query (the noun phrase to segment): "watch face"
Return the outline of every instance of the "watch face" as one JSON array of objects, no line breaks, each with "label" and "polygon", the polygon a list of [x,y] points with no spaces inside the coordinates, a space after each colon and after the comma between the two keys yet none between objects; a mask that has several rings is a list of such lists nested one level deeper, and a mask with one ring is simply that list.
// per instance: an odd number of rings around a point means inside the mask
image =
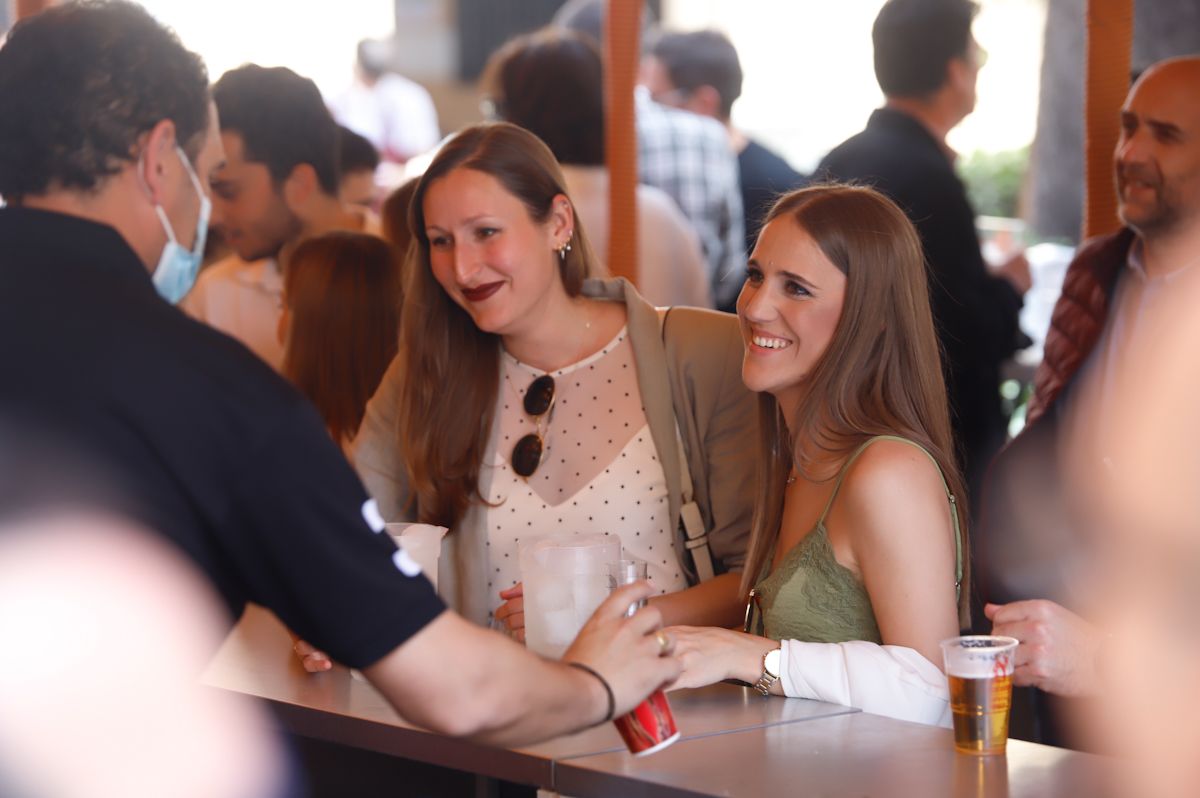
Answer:
[{"label": "watch face", "polygon": [[780,676],[781,650],[777,648],[767,653],[764,658],[764,668],[768,674],[774,677]]}]

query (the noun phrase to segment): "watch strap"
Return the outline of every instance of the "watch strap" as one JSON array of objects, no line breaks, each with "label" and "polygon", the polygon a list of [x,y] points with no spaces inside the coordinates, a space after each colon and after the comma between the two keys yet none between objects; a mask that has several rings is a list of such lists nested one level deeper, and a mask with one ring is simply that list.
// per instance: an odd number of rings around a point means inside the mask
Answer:
[{"label": "watch strap", "polygon": [[763,654],[763,670],[762,674],[753,687],[764,696],[769,696],[773,685],[779,680],[781,674],[775,673],[771,673],[766,664],[768,655],[780,651],[780,649],[773,649]]}]

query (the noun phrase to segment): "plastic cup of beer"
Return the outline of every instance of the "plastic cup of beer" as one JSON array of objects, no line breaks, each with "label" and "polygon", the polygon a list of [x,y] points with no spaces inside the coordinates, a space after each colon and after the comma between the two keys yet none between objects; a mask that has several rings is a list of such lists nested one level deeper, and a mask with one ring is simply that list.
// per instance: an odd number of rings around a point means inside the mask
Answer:
[{"label": "plastic cup of beer", "polygon": [[976,755],[1003,755],[1006,750],[1011,702],[1012,676],[1018,640],[1011,637],[978,635],[955,637],[941,642],[950,695],[956,751]]}]

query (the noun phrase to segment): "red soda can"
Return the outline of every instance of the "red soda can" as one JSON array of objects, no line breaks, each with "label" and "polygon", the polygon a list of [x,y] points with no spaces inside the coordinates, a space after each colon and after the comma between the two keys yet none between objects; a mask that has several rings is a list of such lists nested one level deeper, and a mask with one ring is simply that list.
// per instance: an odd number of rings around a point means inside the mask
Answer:
[{"label": "red soda can", "polygon": [[665,693],[660,689],[653,693],[630,712],[613,721],[630,752],[636,756],[644,756],[654,753],[667,747],[679,739],[680,735]]}]

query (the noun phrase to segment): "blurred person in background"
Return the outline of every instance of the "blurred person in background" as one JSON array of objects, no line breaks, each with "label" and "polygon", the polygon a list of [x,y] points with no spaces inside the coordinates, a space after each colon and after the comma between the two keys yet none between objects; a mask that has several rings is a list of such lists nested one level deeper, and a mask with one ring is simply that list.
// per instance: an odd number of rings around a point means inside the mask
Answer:
[{"label": "blurred person in background", "polygon": [[[1147,69],[1130,91],[1120,115],[1121,134],[1114,155],[1114,173],[1122,230],[1086,243],[1068,269],[1062,294],[1054,310],[1025,430],[1000,454],[988,475],[979,542],[981,585],[993,631],[1021,639],[1013,683],[1037,689],[1013,700],[1030,701],[1033,724],[1023,733],[1043,742],[1089,747],[1093,742],[1063,721],[1079,700],[1106,695],[1100,677],[1106,632],[1092,620],[1099,584],[1081,576],[1090,557],[1094,527],[1108,528],[1111,520],[1096,512],[1098,493],[1155,480],[1177,485],[1178,450],[1158,464],[1143,455],[1136,464],[1129,456],[1141,446],[1128,430],[1135,415],[1169,402],[1144,388],[1136,375],[1139,362],[1155,361],[1164,345],[1179,339],[1187,316],[1169,311],[1174,293],[1190,297],[1200,251],[1200,104],[1200,56],[1166,60]],[[1166,416],[1180,431],[1174,446],[1194,450],[1198,439],[1185,435],[1194,414],[1190,410]],[[1119,397],[1133,391],[1146,408],[1127,401],[1123,413],[1115,413]],[[1156,491],[1144,495],[1168,499]]]},{"label": "blurred person in background", "polygon": [[782,157],[751,138],[731,123],[732,106],[742,93],[743,73],[736,49],[723,33],[713,30],[690,32],[663,32],[652,41],[642,63],[642,81],[655,101],[716,119],[727,129],[732,149],[737,153],[744,220],[747,257],[751,253],[766,215],[778,197],[802,185],[806,178],[793,169]]},{"label": "blurred person in background", "polygon": [[411,203],[418,181],[412,178],[390,192],[382,204],[380,214],[381,218],[382,236],[397,250],[403,270],[410,248],[415,239],[409,226],[409,219]]},{"label": "blurred person in background", "polygon": [[[498,117],[530,130],[548,145],[560,164],[575,209],[585,224],[599,261],[608,266],[609,224],[609,177],[605,162],[602,56],[592,38],[572,31],[549,29],[509,41],[490,58],[481,81],[483,93]],[[657,306],[687,305],[706,308],[712,305],[705,264],[696,234],[673,200],[661,190],[645,185],[637,186],[638,292]]]},{"label": "blurred person in background", "polygon": [[346,452],[361,423],[365,408],[397,350],[401,300],[400,259],[393,247],[380,238],[360,233],[334,232],[306,240],[296,249],[284,279],[284,307],[279,330],[285,349],[282,374],[313,402],[335,442]]},{"label": "blurred person in background", "polygon": [[380,163],[380,157],[378,152],[368,139],[343,126],[339,126],[339,162],[341,176],[339,190],[339,198],[343,204],[361,206],[367,208],[375,208],[376,196],[375,172]]},{"label": "blurred person in background", "polygon": [[329,107],[339,123],[366,137],[386,160],[402,164],[414,156],[424,153],[436,146],[440,138],[437,113],[431,96],[424,87],[388,69],[389,42],[369,39],[358,43],[354,82],[329,101]]},{"label": "blurred person in background", "polygon": [[[708,274],[714,305],[721,310],[731,312],[744,276],[745,260],[743,218],[736,157],[729,145],[726,131],[713,120],[654,102],[645,87],[635,89],[635,106],[639,177],[641,182],[665,191],[676,203],[698,235],[708,268]],[[602,48],[606,0],[567,0],[556,13],[552,25],[589,35]],[[643,14],[643,39],[652,31],[652,19],[648,11]]]},{"label": "blurred person in background", "polygon": [[[463,615],[484,626],[496,621],[520,638],[525,629],[517,549],[522,538],[556,529],[614,534],[631,557],[647,561],[652,582],[663,597],[654,603],[666,617],[694,623],[736,623],[738,574],[748,530],[754,409],[749,391],[728,376],[735,373],[742,352],[734,318],[708,310],[677,307],[663,319],[625,280],[588,280],[598,266],[550,149],[533,134],[510,123],[465,128],[443,147],[417,186],[410,217],[416,241],[406,275],[400,352],[370,403],[355,448],[355,464],[388,521],[412,520],[447,527],[438,589]],[[680,527],[685,502],[680,468],[684,456],[694,486],[696,507],[717,576],[685,591],[698,577]]]},{"label": "blurred person in background", "polygon": [[872,113],[865,129],[831,151],[817,167],[816,176],[871,185],[889,196],[910,216],[920,235],[930,273],[930,298],[944,361],[956,447],[974,507],[985,469],[1005,441],[1008,429],[999,393],[1001,364],[1029,341],[1017,326],[1022,297],[1032,284],[1028,264],[1020,253],[993,271],[985,265],[966,188],[954,170],[956,155],[947,145],[945,136],[975,109],[976,79],[986,57],[970,32],[977,5],[969,0],[888,0],[879,11],[872,30],[875,73],[886,104]]},{"label": "blurred person in background", "polygon": [[284,67],[268,68],[249,64],[227,72],[212,88],[219,115],[225,163],[213,180],[213,222],[234,254],[206,269],[181,306],[192,316],[241,341],[277,371],[282,365],[283,351],[277,332],[282,305],[283,275],[289,255],[304,238],[336,229],[378,233],[378,221],[362,206],[344,204],[339,198],[338,129],[313,82]]},{"label": "blurred person in background", "polygon": [[206,231],[210,183],[225,159],[204,63],[137,4],[115,1],[57,5],[16,24],[0,51],[0,190],[8,203],[0,217],[0,412],[64,440],[127,488],[140,525],[186,555],[222,599],[228,623],[253,599],[349,667],[359,668],[404,718],[437,731],[499,744],[527,743],[597,724],[628,710],[679,673],[667,638],[654,639],[662,615],[652,607],[625,619],[628,606],[651,592],[645,582],[617,592],[597,612],[560,663],[541,659],[507,639],[448,612],[413,559],[386,534],[383,519],[306,399],[241,345],[182,314],[173,304],[194,281]]},{"label": "blurred person in background", "polygon": [[738,306],[745,352],[741,374],[747,387],[757,392],[763,421],[754,526],[740,591],[751,598],[746,633],[724,629],[670,628],[686,667],[676,686],[696,687],[731,678],[756,685],[761,692],[828,701],[906,720],[950,726],[949,694],[939,644],[968,622],[966,511],[961,505],[962,483],[953,455],[944,384],[930,310],[920,244],[912,225],[896,205],[868,187],[813,186],[786,195],[772,208],[752,256]]}]

